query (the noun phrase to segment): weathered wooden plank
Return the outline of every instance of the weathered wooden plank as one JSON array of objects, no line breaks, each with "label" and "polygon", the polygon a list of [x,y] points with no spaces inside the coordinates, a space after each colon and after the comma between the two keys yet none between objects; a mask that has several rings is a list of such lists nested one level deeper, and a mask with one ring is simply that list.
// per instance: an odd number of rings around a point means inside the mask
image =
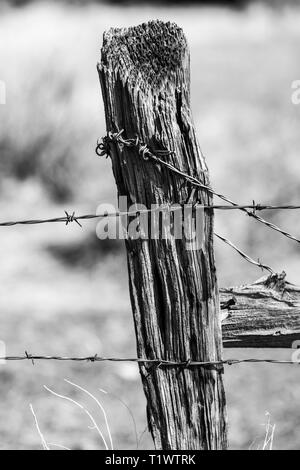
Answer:
[{"label": "weathered wooden plank", "polygon": [[250,285],[220,289],[220,294],[223,322],[222,320],[223,347],[258,348],[291,348],[293,341],[300,340],[300,287],[293,285],[285,280],[285,272],[280,275],[273,275],[265,277]]},{"label": "weathered wooden plank", "polygon": [[[107,131],[115,133],[122,129],[124,139],[138,139],[146,144],[151,151],[171,149],[175,152],[161,157],[175,166],[198,178],[205,184],[209,184],[207,167],[196,138],[190,107],[190,78],[188,46],[182,30],[174,24],[154,21],[127,29],[110,29],[104,36],[101,61],[98,67],[105,107]],[[217,361],[221,359],[222,343],[218,293],[213,247],[213,211],[205,212],[203,248],[196,250],[187,249],[188,240],[176,240],[173,235],[165,239],[126,239],[131,300],[136,332],[138,357],[159,358],[177,361],[195,360],[206,361]],[[214,367],[185,368],[171,367],[151,368],[141,365],[140,371],[147,400],[148,423],[157,448],[170,449],[223,449],[227,447],[227,433],[225,399],[222,376],[222,369]],[[110,148],[113,170],[119,195],[126,196],[130,204],[138,203],[150,208],[152,204],[171,204],[186,201],[190,194],[190,189],[184,181],[164,168],[144,159],[142,148],[111,143]],[[211,196],[204,189],[196,192],[197,200],[202,204],[211,204]]]}]

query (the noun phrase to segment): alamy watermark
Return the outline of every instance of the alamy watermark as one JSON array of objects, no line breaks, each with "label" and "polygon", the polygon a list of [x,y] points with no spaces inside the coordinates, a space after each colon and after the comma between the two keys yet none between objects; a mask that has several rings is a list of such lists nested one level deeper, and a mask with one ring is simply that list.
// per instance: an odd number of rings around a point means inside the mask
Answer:
[{"label": "alamy watermark", "polygon": [[6,85],[4,81],[2,80],[0,80],[0,105],[5,105],[6,103]]},{"label": "alamy watermark", "polygon": [[294,80],[292,83],[291,87],[293,91],[291,96],[291,100],[294,105],[299,105],[300,103],[300,80]]},{"label": "alamy watermark", "polygon": [[199,204],[181,204],[164,205],[152,204],[149,208],[142,204],[135,204],[128,206],[128,201],[126,196],[120,196],[118,210],[111,204],[99,204],[96,214],[104,217],[98,223],[96,229],[96,233],[99,239],[103,239],[154,240],[184,240],[186,250],[199,250],[203,247],[205,226],[204,207]]}]

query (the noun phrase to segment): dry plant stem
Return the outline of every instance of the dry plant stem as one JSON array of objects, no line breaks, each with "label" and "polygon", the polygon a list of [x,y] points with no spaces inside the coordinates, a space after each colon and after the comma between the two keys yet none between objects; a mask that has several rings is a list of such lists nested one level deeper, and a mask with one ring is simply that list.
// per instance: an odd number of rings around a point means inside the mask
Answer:
[{"label": "dry plant stem", "polygon": [[44,450],[50,450],[49,446],[48,446],[46,441],[40,429],[37,417],[34,411],[32,404],[28,405],[30,406],[31,413],[32,413],[34,418],[36,427],[41,440],[42,444]]},{"label": "dry plant stem", "polygon": [[109,448],[103,435],[103,434],[97,424],[90,412],[82,405],[76,401],[66,396],[59,394],[55,392],[45,385],[44,384],[44,388],[49,392],[55,396],[61,398],[70,402],[74,404],[84,411],[88,416],[93,424],[93,428],[96,429],[104,445],[106,450],[109,450]]},{"label": "dry plant stem", "polygon": [[82,391],[92,398],[97,404],[101,411],[104,417],[106,427],[109,438],[111,450],[113,450],[113,444],[112,437],[109,424],[108,421],[106,412],[104,408],[100,402],[94,395],[84,388],[66,379],[65,378],[65,382],[66,382]]},{"label": "dry plant stem", "polygon": [[110,392],[108,392],[102,389],[99,389],[100,392],[112,397],[113,398],[119,401],[127,410],[131,418],[133,425],[135,436],[136,443],[136,447],[138,450],[139,443],[137,431],[137,427],[135,418],[133,413],[130,407],[120,398],[116,395]]},{"label": "dry plant stem", "polygon": [[62,450],[71,450],[71,449],[67,447],[60,444],[50,443],[47,444],[50,446],[51,446],[59,448]]}]

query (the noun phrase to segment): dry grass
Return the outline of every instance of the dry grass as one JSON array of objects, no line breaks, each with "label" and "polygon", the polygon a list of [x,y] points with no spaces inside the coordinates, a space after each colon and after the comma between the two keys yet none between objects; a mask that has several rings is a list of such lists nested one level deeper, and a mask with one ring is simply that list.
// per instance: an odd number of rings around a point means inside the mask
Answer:
[{"label": "dry grass", "polygon": [[[71,403],[80,408],[88,417],[92,425],[93,426],[89,426],[89,430],[95,430],[98,434],[100,438],[100,450],[104,446],[104,450],[114,450],[113,444],[112,437],[105,409],[97,397],[83,387],[80,386],[66,379],[65,378],[65,382],[79,390],[90,397],[97,405],[101,412],[104,418],[105,425],[107,436],[107,440],[105,437],[103,432],[100,427],[97,423],[97,421],[89,411],[86,406],[82,405],[82,404],[66,395],[62,395],[52,390],[44,384],[44,389],[56,397],[66,400]],[[34,417],[36,428],[41,440],[42,445],[44,450],[51,450],[51,446],[54,447],[58,447],[65,450],[72,450],[67,447],[60,444],[47,443],[45,438],[42,432],[41,432],[37,417],[34,411],[32,404],[30,404],[30,409]]]},{"label": "dry grass", "polygon": [[256,437],[251,444],[249,448],[249,450],[273,450],[273,445],[276,426],[276,425],[271,423],[271,416],[270,414],[267,410],[265,413],[266,421],[263,425],[265,433],[262,443],[258,444],[259,440],[260,442],[260,437]]}]

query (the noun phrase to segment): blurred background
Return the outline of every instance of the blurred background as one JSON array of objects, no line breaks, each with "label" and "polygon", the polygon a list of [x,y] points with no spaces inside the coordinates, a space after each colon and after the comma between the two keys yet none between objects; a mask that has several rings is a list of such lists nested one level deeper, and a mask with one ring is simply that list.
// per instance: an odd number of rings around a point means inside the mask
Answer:
[{"label": "blurred background", "polygon": [[[297,1],[173,2],[169,1],[53,2],[15,0],[0,3],[0,80],[6,84],[6,104],[0,107],[0,220],[64,216],[64,210],[93,214],[100,202],[117,202],[110,161],[96,157],[94,151],[96,140],[105,133],[103,104],[96,69],[104,30],[112,26],[127,26],[158,18],[177,22],[185,31],[191,50],[192,85],[192,105],[198,136],[210,170],[213,187],[240,203],[299,203],[300,107],[291,103],[292,81],[299,79],[300,11]],[[87,221],[84,226],[55,224],[0,229],[0,339],[5,342],[8,355],[23,354],[25,350],[34,354],[135,356],[135,338],[128,294],[125,252],[122,242],[97,240],[95,221]],[[0,448],[5,449],[40,449],[41,442],[28,404],[33,407],[46,440],[75,449],[103,448],[103,444],[84,413],[75,405],[48,394],[43,385],[88,405],[104,431],[104,419],[90,398],[63,380],[69,379],[99,397],[106,411],[116,449],[135,449],[138,434],[140,448],[152,449],[152,442],[146,428],[145,401],[137,368],[134,364],[86,364],[25,361],[0,365]],[[274,449],[296,449],[300,447],[300,367],[261,364],[226,367],[224,376],[228,402],[231,449],[246,449],[262,447],[268,411],[275,428]],[[215,230],[226,236],[253,257],[271,265],[277,272],[286,271],[289,281],[300,284],[298,245],[237,212],[217,211]],[[215,240],[219,284],[223,286],[251,283],[263,274],[247,263],[228,247]],[[263,215],[300,237],[300,224],[297,212],[275,211]],[[225,357],[265,357],[290,359],[291,350],[225,350]]]}]

